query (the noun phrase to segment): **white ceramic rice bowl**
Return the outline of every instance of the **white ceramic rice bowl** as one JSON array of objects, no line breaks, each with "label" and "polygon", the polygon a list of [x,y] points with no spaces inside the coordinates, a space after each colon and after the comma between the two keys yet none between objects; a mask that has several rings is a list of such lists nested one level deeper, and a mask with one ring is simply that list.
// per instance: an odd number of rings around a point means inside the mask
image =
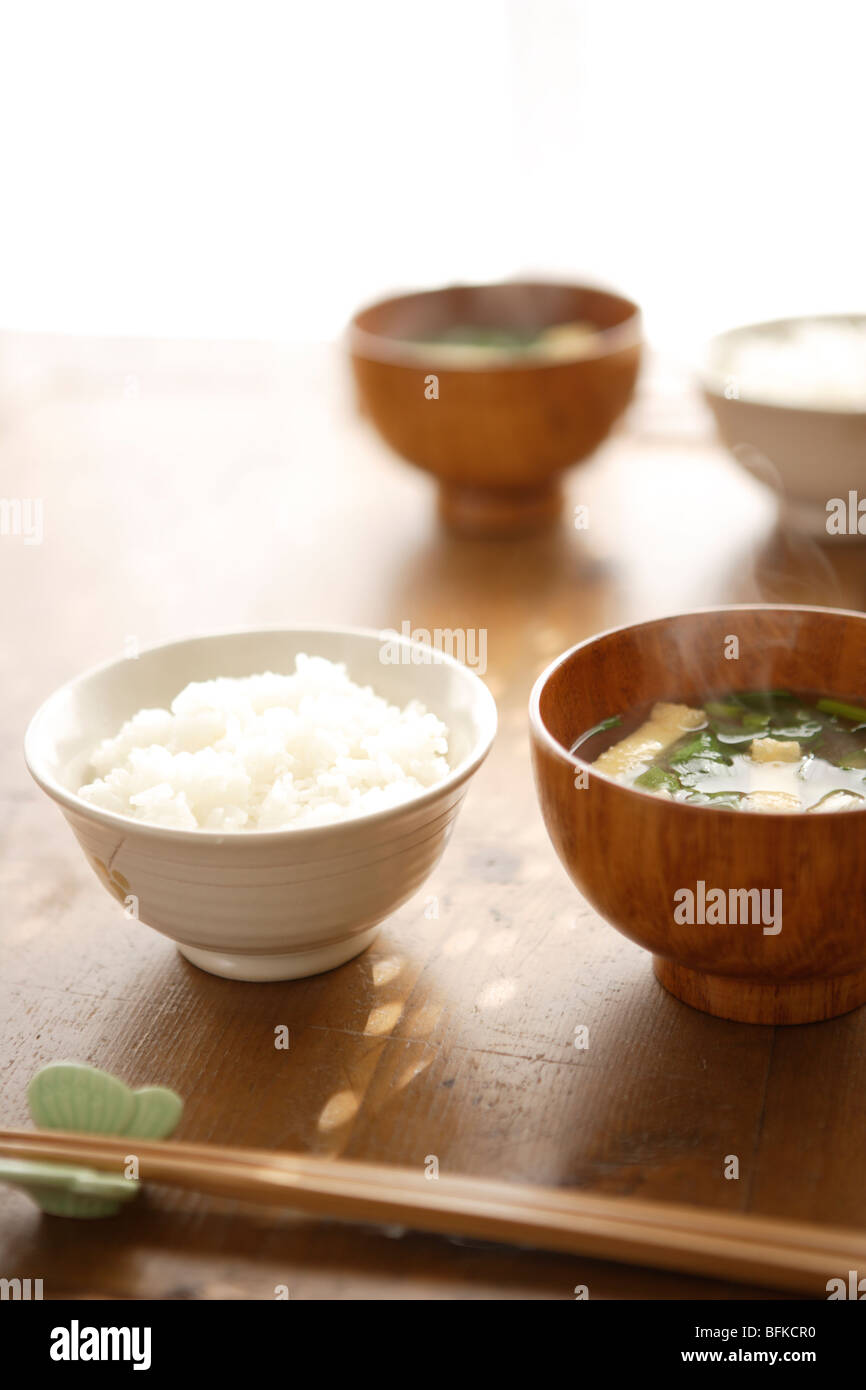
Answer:
[{"label": "white ceramic rice bowl", "polygon": [[[174,940],[185,958],[211,973],[233,979],[258,981],[300,978],[331,969],[363,951],[374,939],[383,920],[418,890],[442,855],[469,781],[488,752],[496,732],[496,703],[481,679],[454,659],[401,637],[372,630],[305,627],[204,636],[166,644],[94,669],[60,687],[39,709],[26,732],[25,757],[34,779],[59,805],[103,885],[141,921]],[[450,773],[442,782],[396,807],[325,825],[293,829],[234,832],[164,828],[96,807],[78,796],[95,746],[143,707],[165,707],[188,682],[292,669],[299,651],[346,663],[350,677],[401,707],[417,698],[448,725]],[[400,653],[400,662],[381,660],[384,642]]]}]

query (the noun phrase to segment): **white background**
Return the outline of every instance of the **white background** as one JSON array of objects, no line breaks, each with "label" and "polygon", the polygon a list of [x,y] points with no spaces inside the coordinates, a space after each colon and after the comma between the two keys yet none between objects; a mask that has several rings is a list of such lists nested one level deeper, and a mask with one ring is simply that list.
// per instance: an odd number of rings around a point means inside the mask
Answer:
[{"label": "white background", "polygon": [[864,173],[866,6],[853,0],[812,3],[676,0],[401,0],[303,3],[92,0],[7,0],[0,31],[0,328],[310,341],[335,336],[358,303],[393,288],[530,272],[588,277],[620,288],[643,302],[652,338],[669,346],[740,320],[811,309],[866,309]]}]

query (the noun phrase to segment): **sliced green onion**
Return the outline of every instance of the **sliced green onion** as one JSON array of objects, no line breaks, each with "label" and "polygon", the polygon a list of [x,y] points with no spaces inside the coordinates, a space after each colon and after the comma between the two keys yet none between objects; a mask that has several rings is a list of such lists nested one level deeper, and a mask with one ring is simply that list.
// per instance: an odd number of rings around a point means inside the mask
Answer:
[{"label": "sliced green onion", "polygon": [[795,697],[788,690],[772,690],[770,691],[760,691],[738,692],[737,699],[747,706],[760,709],[766,709],[779,700],[790,700]]},{"label": "sliced green onion", "polygon": [[866,721],[866,709],[829,698],[823,698],[816,701],[816,706],[820,711],[857,722]]}]

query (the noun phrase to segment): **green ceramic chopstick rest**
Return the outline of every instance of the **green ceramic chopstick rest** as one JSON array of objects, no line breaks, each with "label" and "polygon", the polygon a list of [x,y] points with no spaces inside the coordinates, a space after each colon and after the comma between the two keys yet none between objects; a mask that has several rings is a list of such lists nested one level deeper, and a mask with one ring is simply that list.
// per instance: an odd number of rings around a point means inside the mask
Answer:
[{"label": "green ceramic chopstick rest", "polygon": [[[167,1138],[175,1129],[182,1115],[183,1101],[173,1091],[160,1087],[147,1087],[134,1091],[113,1075],[79,1062],[63,1062],[46,1065],[33,1076],[27,1092],[31,1116],[38,1127],[153,1140]],[[113,1215],[140,1190],[137,1178],[98,1172],[85,1166],[26,1160],[0,1159],[0,1181],[23,1187],[46,1213],[82,1218]]]}]

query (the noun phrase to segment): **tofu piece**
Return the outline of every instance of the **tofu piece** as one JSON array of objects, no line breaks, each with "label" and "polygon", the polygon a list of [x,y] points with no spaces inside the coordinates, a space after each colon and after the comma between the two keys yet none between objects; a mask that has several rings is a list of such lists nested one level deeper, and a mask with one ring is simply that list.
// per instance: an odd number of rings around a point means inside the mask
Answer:
[{"label": "tofu piece", "polygon": [[774,762],[795,762],[800,760],[802,756],[800,744],[795,740],[778,740],[764,737],[752,740],[750,747],[750,755],[754,761],[763,763]]},{"label": "tofu piece", "polygon": [[744,809],[766,812],[787,811],[800,811],[802,807],[800,798],[791,793],[779,791],[765,791],[757,790],[747,794],[743,800],[742,805]]},{"label": "tofu piece", "polygon": [[704,710],[681,705],[661,702],[655,705],[648,720],[636,730],[606,750],[595,760],[594,767],[611,777],[624,777],[629,775],[644,763],[649,761],[665,748],[673,744],[683,733],[700,728],[707,722]]},{"label": "tofu piece", "polygon": [[537,339],[536,347],[550,357],[570,359],[591,355],[595,349],[598,341],[599,332],[595,325],[588,322],[577,321],[575,322],[553,325],[544,330]]}]

